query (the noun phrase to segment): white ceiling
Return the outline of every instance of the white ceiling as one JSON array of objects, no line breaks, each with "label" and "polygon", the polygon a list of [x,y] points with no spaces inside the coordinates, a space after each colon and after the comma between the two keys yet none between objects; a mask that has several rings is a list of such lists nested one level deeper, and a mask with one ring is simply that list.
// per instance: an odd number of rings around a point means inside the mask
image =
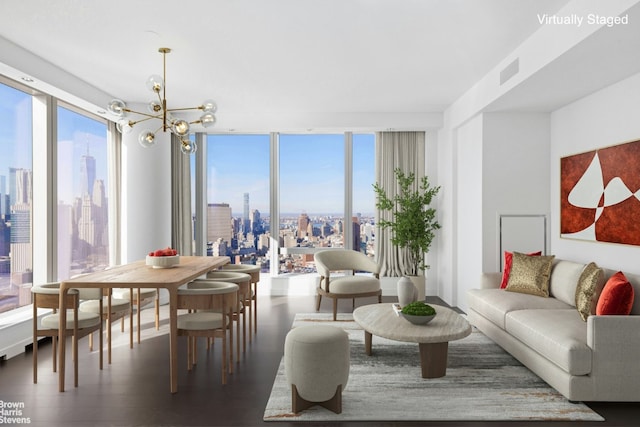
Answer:
[{"label": "white ceiling", "polygon": [[214,98],[219,106],[218,127],[229,128],[232,117],[291,116],[322,114],[424,114],[441,112],[539,28],[538,14],[553,14],[566,4],[567,0],[195,0],[181,2],[158,0],[120,0],[98,1],[74,0],[1,0],[0,5],[0,36],[42,58],[111,96],[130,102],[146,102],[152,98],[143,83],[150,74],[162,74],[162,56],[157,51],[159,47],[168,46],[174,51],[167,56],[167,97],[170,108],[196,105],[206,98]]}]

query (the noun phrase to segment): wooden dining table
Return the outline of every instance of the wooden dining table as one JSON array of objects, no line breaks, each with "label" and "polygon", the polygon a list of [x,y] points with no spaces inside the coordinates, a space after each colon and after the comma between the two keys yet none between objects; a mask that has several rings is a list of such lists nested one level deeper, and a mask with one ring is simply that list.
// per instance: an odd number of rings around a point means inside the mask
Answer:
[{"label": "wooden dining table", "polygon": [[[67,315],[67,301],[66,296],[69,290],[75,288],[101,288],[105,289],[122,288],[164,288],[168,290],[169,296],[170,328],[170,387],[171,393],[177,393],[177,369],[177,340],[178,336],[177,325],[177,293],[179,287],[231,261],[227,256],[180,256],[180,263],[171,268],[156,268],[146,265],[146,261],[142,260],[123,265],[113,267],[106,270],[91,273],[62,281],[60,285],[60,324],[65,324]],[[65,328],[60,328],[59,357],[59,391],[63,392],[65,388],[65,370],[66,332]]]}]

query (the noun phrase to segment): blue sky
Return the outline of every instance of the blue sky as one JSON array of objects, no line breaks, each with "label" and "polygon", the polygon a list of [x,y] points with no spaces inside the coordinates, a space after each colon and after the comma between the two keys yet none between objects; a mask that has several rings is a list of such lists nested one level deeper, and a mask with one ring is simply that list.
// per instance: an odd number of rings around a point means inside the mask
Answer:
[{"label": "blue sky", "polygon": [[[281,134],[280,139],[280,209],[282,213],[298,214],[304,212],[309,214],[342,213],[344,196],[344,160],[343,135],[295,135]],[[263,213],[269,213],[269,135],[209,135],[208,158],[208,203],[229,203],[234,214],[241,214],[243,209],[243,193],[250,193],[250,209],[257,209]],[[374,211],[374,197],[371,185],[374,181],[374,138],[372,134],[354,135],[354,192],[353,211],[366,214]]]},{"label": "blue sky", "polygon": [[[344,162],[343,135],[308,134],[300,135],[281,134],[280,139],[280,208],[282,213],[339,214],[343,211]],[[269,211],[269,134],[256,135],[209,135],[208,164],[208,203],[230,203],[234,214],[242,214],[244,193],[250,193],[250,209],[257,209],[266,215]],[[79,163],[81,156],[87,152],[97,159],[96,179],[107,179],[106,129],[104,124],[63,108],[58,108],[59,191],[58,199],[70,204],[79,192]],[[0,175],[8,176],[8,167],[21,167],[31,169],[31,96],[0,83]],[[374,181],[374,134],[354,134],[353,211],[368,214],[373,213],[375,200],[371,185]],[[27,146],[16,149],[16,141],[25,141]]]},{"label": "blue sky", "polygon": [[[107,176],[106,163],[106,126],[97,121],[63,108],[58,108],[58,141],[59,175],[58,198],[66,203],[71,203],[74,197],[80,193],[79,170],[81,156],[86,153],[89,146],[89,153],[96,158],[96,178],[106,180]],[[32,104],[30,95],[4,85],[0,83],[0,175],[5,175],[7,186],[9,185],[9,167],[32,169]],[[9,189],[0,189],[3,193]]]}]

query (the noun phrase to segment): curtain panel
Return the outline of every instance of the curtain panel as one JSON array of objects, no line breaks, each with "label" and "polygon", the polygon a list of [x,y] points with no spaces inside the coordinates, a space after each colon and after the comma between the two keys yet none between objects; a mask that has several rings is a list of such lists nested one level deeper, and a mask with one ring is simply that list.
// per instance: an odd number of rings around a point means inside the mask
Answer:
[{"label": "curtain panel", "polygon": [[180,149],[181,145],[180,140],[176,135],[171,134],[171,173],[172,181],[171,185],[172,227],[172,247],[177,250],[179,254],[189,256],[193,254],[193,236],[192,223],[191,200],[191,185],[190,156],[183,154]]},{"label": "curtain panel", "polygon": [[[417,190],[420,178],[425,175],[425,132],[377,132],[376,137],[376,165],[375,169],[376,181],[387,193],[392,200],[399,191],[394,171],[398,168],[407,173],[413,172],[417,178],[415,186]],[[376,234],[377,248],[376,253],[377,261],[381,266],[381,276],[394,277],[402,276],[404,269],[404,263],[407,258],[404,249],[396,248],[391,241],[393,231],[376,227]],[[380,219],[393,220],[392,212],[382,212],[376,209],[376,225]]]}]

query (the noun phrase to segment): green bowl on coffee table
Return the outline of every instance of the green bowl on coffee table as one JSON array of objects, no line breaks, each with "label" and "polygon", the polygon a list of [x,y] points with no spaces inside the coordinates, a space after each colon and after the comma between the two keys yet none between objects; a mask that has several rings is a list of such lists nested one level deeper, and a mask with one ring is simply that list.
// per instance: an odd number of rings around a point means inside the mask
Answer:
[{"label": "green bowl on coffee table", "polygon": [[427,304],[421,301],[415,301],[403,307],[400,313],[403,318],[414,324],[426,324],[432,320],[436,316],[436,312],[434,308]]}]

